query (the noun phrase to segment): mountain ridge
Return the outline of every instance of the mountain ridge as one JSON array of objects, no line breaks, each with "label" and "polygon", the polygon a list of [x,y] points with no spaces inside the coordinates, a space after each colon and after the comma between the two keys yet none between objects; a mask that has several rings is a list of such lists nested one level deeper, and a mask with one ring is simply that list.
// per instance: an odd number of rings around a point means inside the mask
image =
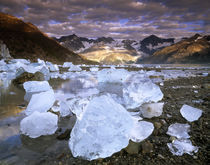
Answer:
[{"label": "mountain ridge", "polygon": [[67,49],[62,46],[57,42],[42,32],[34,25],[30,23],[26,23],[24,22],[20,19],[16,17],[0,12],[0,39],[8,48],[10,52],[10,55],[14,58],[23,58],[28,59],[32,61],[36,61],[37,59],[38,58],[49,61],[59,63],[66,61],[70,61],[74,63],[89,63],[81,57],[75,53]]}]

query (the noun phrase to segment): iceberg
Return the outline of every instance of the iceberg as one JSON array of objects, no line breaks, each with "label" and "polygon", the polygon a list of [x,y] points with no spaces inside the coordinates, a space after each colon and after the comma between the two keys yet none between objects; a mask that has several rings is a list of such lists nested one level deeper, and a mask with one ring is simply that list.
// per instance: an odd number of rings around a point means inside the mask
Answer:
[{"label": "iceberg", "polygon": [[57,115],[53,114],[49,112],[47,112],[41,113],[36,111],[31,114],[31,115],[24,118],[20,123],[20,127],[21,133],[28,136],[32,138],[36,138],[43,135],[50,135],[54,134],[58,127],[57,128],[58,119]]},{"label": "iceberg", "polygon": [[24,83],[23,86],[26,92],[42,92],[47,91],[52,89],[48,82],[46,81],[28,81]]},{"label": "iceberg", "polygon": [[132,128],[130,138],[133,142],[140,142],[142,141],[151,135],[154,129],[154,127],[152,123],[145,121],[135,121],[134,127]]},{"label": "iceberg", "polygon": [[47,61],[46,64],[49,68],[49,69],[51,72],[55,72],[59,71],[59,68],[57,64],[52,64],[52,63]]},{"label": "iceberg", "polygon": [[147,104],[143,104],[140,108],[141,113],[143,116],[143,117],[147,118],[158,117],[162,114],[163,110],[163,107],[164,103],[145,103]]},{"label": "iceberg", "polygon": [[96,72],[100,69],[96,67],[94,67],[89,69],[91,70],[89,71],[94,72]]},{"label": "iceberg", "polygon": [[130,131],[133,125],[133,120],[129,113],[124,107],[117,103],[110,97],[106,95],[101,95],[103,96],[96,97],[91,100],[85,109],[82,116],[80,120],[77,120],[75,125],[71,133],[71,137],[69,141],[69,146],[74,157],[81,157],[85,159],[90,160],[101,158],[104,158],[110,156],[114,153],[119,151],[127,146],[129,142],[130,135]]},{"label": "iceberg", "polygon": [[80,71],[83,70],[79,67],[81,66],[75,65],[72,64],[68,70],[69,71]]},{"label": "iceberg", "polygon": [[193,155],[194,152],[195,154],[198,150],[198,147],[192,145],[191,141],[188,139],[177,139],[179,140],[175,140],[171,143],[167,143],[167,145],[169,149],[172,153],[174,155],[181,156],[185,153],[190,154],[188,155]]},{"label": "iceberg", "polygon": [[74,64],[72,62],[64,62],[63,66],[61,67],[66,68],[70,67]]},{"label": "iceberg", "polygon": [[34,111],[43,112],[47,112],[53,105],[55,101],[55,97],[54,92],[53,90],[48,90],[50,91],[42,92],[37,94],[33,94],[27,107],[25,111],[26,116],[27,115],[31,115]]},{"label": "iceberg", "polygon": [[190,126],[189,124],[185,124],[175,123],[176,124],[171,124],[168,128],[167,134],[171,136],[173,136],[179,139],[186,139],[190,138],[189,134],[188,133],[190,130]]},{"label": "iceberg", "polygon": [[130,74],[127,70],[123,69],[116,69],[110,68],[112,69],[104,69],[97,72],[97,76],[98,82],[102,83],[104,82],[117,83],[121,83],[125,81],[130,75]]},{"label": "iceberg", "polygon": [[181,115],[188,121],[191,122],[198,120],[201,116],[202,114],[202,110],[192,107],[188,105],[183,105],[181,109],[180,110]]},{"label": "iceberg", "polygon": [[137,76],[132,76],[128,79],[124,85],[123,92],[124,105],[126,108],[127,109],[132,109],[136,108],[140,106],[144,103],[156,102],[160,101],[163,97],[163,94],[160,89],[158,85],[154,84],[151,80],[141,75],[135,75]]}]

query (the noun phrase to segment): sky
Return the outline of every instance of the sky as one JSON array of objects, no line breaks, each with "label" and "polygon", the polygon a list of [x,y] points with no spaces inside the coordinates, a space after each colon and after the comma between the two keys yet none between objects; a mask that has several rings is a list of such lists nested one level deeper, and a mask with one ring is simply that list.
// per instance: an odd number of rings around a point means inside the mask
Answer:
[{"label": "sky", "polygon": [[103,36],[107,37],[111,37],[115,39],[131,39],[140,40],[152,34],[165,38],[171,37],[176,38],[188,37],[194,35],[195,33],[206,34],[210,34],[210,0],[0,0],[0,11],[9,14],[19,17],[26,22],[30,22],[35,25],[42,31],[52,37],[59,37],[65,35],[75,34],[82,37],[94,38]]}]

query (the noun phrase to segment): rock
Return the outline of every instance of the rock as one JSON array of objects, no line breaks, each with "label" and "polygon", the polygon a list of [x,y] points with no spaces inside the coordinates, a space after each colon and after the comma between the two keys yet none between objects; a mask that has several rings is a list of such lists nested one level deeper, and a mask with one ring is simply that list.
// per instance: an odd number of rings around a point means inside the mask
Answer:
[{"label": "rock", "polygon": [[35,74],[26,72],[23,73],[17,77],[12,81],[14,85],[19,85],[24,83],[28,81],[43,81],[45,80],[44,75],[40,72],[36,72]]},{"label": "rock", "polygon": [[58,140],[68,140],[70,137],[70,132],[71,130],[70,129],[66,129],[65,132],[62,133],[56,137]]},{"label": "rock", "polygon": [[206,83],[201,86],[206,89],[210,89],[210,83]]},{"label": "rock", "polygon": [[57,129],[57,125],[58,119],[57,115],[53,114],[49,112],[41,113],[36,111],[31,114],[31,115],[24,118],[20,123],[20,127],[21,133],[28,136],[32,138],[36,138],[42,135],[49,135],[54,134]]},{"label": "rock", "polygon": [[202,110],[201,110],[197,108],[192,107],[187,105],[183,105],[181,109],[180,110],[181,115],[188,121],[191,122],[198,120],[201,116],[202,114]]},{"label": "rock", "polygon": [[141,146],[142,148],[142,152],[143,154],[148,153],[154,152],[153,151],[153,144],[148,141],[144,141],[146,142],[143,142]]},{"label": "rock", "polygon": [[131,155],[138,154],[139,152],[139,148],[140,144],[138,143],[136,143],[130,140],[129,143],[129,144],[125,149],[126,152]]},{"label": "rock", "polygon": [[154,122],[154,125],[156,129],[160,129],[162,126],[163,125],[159,122]]}]

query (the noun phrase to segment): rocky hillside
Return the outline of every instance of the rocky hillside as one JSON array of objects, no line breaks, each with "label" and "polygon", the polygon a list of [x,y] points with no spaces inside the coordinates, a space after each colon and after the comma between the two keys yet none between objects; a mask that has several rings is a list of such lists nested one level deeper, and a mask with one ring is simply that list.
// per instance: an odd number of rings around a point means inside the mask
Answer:
[{"label": "rocky hillside", "polygon": [[209,63],[210,61],[210,37],[209,35],[205,36],[202,36],[198,34],[195,35],[189,38],[184,39],[177,43],[170,46],[164,48],[155,52],[151,57],[151,58],[146,59],[145,61],[151,63]]},{"label": "rocky hillside", "polygon": [[167,38],[169,39],[160,38],[154,35],[150,35],[150,36],[145,38],[141,41],[140,42],[140,50],[145,53],[151,55],[156,51],[161,49],[167,46],[169,46],[174,43],[174,38]]},{"label": "rocky hillside", "polygon": [[4,14],[5,13],[0,13],[0,39],[8,48],[10,52],[10,55],[14,58],[22,58],[29,59],[33,61],[37,60],[37,58],[43,59],[48,61],[57,62],[71,61],[74,63],[87,63],[87,61],[83,60],[80,56],[67,49],[62,46],[57,42],[54,40],[50,38],[45,34],[40,31],[37,27],[30,23],[26,23],[19,19],[10,15]]}]

